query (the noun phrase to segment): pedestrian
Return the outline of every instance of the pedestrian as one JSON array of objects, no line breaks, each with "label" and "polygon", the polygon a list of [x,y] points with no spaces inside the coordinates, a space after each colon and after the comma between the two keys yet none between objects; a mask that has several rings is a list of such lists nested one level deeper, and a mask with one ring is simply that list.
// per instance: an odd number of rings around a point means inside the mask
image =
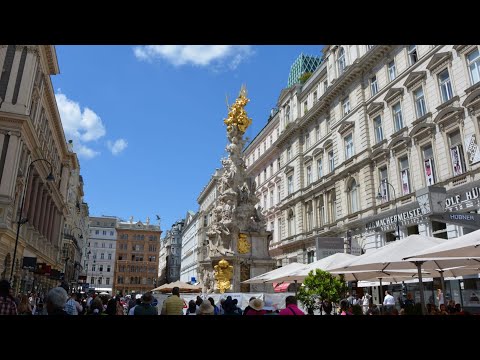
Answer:
[{"label": "pedestrian", "polygon": [[47,295],[46,300],[46,306],[48,315],[69,315],[65,310],[65,306],[68,298],[68,294],[63,287],[57,287],[50,290]]},{"label": "pedestrian", "polygon": [[10,294],[10,290],[11,288],[10,283],[6,280],[0,280],[0,315],[17,315],[17,306],[13,298]]},{"label": "pedestrian", "polygon": [[136,306],[134,311],[134,315],[136,316],[141,315],[158,315],[158,310],[156,306],[152,305],[153,300],[153,296],[149,291],[142,296],[142,302],[141,304]]},{"label": "pedestrian", "polygon": [[174,287],[172,290],[172,295],[166,299],[163,303],[162,309],[161,311],[161,315],[183,315],[183,310],[184,302],[180,297],[180,292],[179,287]]},{"label": "pedestrian", "polygon": [[279,315],[290,315],[294,316],[299,315],[305,315],[303,311],[299,309],[297,304],[297,300],[295,296],[287,296],[285,300],[286,306],[286,308],[280,311]]}]

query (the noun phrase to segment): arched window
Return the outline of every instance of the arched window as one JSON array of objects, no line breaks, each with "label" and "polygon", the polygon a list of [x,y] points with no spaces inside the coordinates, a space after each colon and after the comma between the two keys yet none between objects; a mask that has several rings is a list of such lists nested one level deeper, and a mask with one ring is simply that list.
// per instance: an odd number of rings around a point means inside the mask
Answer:
[{"label": "arched window", "polygon": [[290,121],[290,107],[288,104],[285,109],[285,122],[287,125]]},{"label": "arched window", "polygon": [[313,226],[313,213],[312,202],[310,201],[306,203],[306,230],[308,231],[312,230]]},{"label": "arched window", "polygon": [[359,211],[358,201],[358,197],[357,184],[355,180],[356,179],[351,179],[351,180],[348,186],[348,193],[350,212],[353,213]]},{"label": "arched window", "polygon": [[339,49],[337,61],[338,65],[339,76],[343,74],[344,71],[346,66],[345,51],[343,47],[342,47]]},{"label": "arched window", "polygon": [[324,196],[322,195],[318,197],[317,202],[317,225],[318,227],[322,227],[326,222],[325,213],[325,207]]},{"label": "arched window", "polygon": [[295,234],[294,213],[292,209],[290,209],[288,213],[288,236],[291,236]]}]

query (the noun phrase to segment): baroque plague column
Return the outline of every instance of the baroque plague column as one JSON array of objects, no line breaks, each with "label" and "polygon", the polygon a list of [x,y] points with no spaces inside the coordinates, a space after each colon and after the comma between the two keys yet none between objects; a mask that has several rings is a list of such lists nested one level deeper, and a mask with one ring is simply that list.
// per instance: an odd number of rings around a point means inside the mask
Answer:
[{"label": "baroque plague column", "polygon": [[213,210],[213,220],[207,232],[208,239],[207,250],[207,256],[200,264],[204,287],[207,292],[217,291],[221,293],[230,292],[268,291],[265,284],[256,285],[240,284],[245,280],[273,269],[274,263],[268,252],[268,240],[270,232],[266,231],[265,221],[259,209],[254,206],[260,201],[255,194],[255,184],[253,178],[247,176],[245,163],[241,153],[245,144],[244,133],[252,121],[247,115],[244,108],[248,102],[246,89],[243,85],[240,93],[234,104],[229,109],[228,117],[223,121],[227,126],[227,136],[229,143],[226,148],[229,157],[222,159],[223,173],[217,184],[219,195]]}]

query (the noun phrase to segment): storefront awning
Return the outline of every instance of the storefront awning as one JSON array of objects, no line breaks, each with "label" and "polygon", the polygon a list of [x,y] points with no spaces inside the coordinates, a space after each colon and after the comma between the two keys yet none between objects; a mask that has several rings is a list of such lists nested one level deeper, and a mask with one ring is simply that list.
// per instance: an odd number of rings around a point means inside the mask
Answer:
[{"label": "storefront awning", "polygon": [[284,282],[282,283],[273,283],[274,291],[275,292],[286,292],[290,284],[291,283]]}]

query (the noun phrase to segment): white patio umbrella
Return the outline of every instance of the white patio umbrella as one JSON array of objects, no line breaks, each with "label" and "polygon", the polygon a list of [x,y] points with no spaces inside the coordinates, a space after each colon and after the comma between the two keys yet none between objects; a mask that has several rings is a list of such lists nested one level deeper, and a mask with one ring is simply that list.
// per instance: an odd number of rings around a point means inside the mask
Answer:
[{"label": "white patio umbrella", "polygon": [[[410,270],[417,268],[422,306],[422,312],[425,313],[425,306],[424,293],[422,281],[422,273],[421,269],[423,264],[425,270],[432,269],[439,269],[438,265],[428,261],[424,262],[402,260],[405,258],[419,252],[445,242],[446,240],[418,235],[411,235],[405,238],[395,241],[373,251],[370,251],[360,256],[347,265],[342,268],[330,270],[333,272],[354,273],[363,270],[379,270],[383,271],[394,270],[401,270],[405,269]],[[451,267],[456,265],[446,265],[441,268]]]},{"label": "white patio umbrella", "polygon": [[285,266],[284,266],[254,277],[248,280],[241,282],[247,284],[262,284],[267,282],[282,282],[280,281],[270,281],[281,277],[288,273],[301,268],[305,266],[305,264],[295,263],[291,263]]},{"label": "white patio umbrella", "polygon": [[454,239],[450,239],[434,247],[420,251],[407,258],[415,257],[420,258],[434,258],[457,257],[455,258],[466,257],[471,258],[480,257],[480,230],[477,230]]},{"label": "white patio umbrella", "polygon": [[272,282],[285,282],[298,281],[302,282],[308,276],[309,272],[316,269],[320,269],[326,271],[340,266],[348,261],[358,258],[359,257],[354,255],[343,253],[336,253],[322,259],[316,261],[307,265],[303,264],[303,266],[299,268],[286,273],[281,276],[274,277],[264,282],[268,283]]}]

